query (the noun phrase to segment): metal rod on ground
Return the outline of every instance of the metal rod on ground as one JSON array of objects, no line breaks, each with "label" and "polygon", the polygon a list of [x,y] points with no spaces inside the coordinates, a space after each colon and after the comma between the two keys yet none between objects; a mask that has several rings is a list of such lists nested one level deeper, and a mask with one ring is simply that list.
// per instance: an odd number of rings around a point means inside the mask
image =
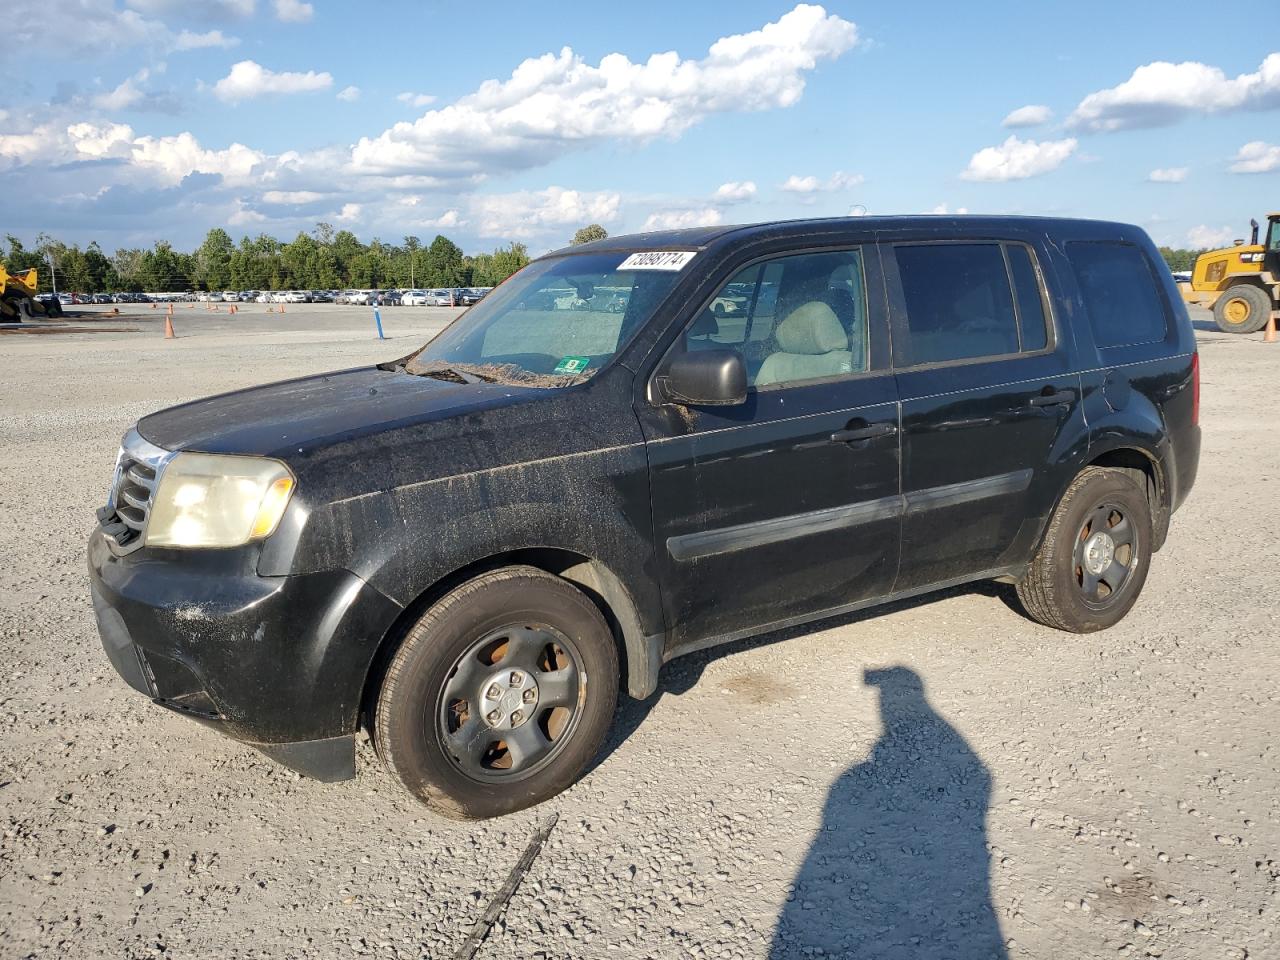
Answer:
[{"label": "metal rod on ground", "polygon": [[471,960],[512,897],[558,821],[558,814],[553,813],[538,830],[484,913],[475,923],[466,940],[455,954],[453,960]]},{"label": "metal rod on ground", "polygon": [[377,330],[378,339],[382,340],[386,339],[383,330],[379,310],[375,305],[374,310],[374,317]]}]

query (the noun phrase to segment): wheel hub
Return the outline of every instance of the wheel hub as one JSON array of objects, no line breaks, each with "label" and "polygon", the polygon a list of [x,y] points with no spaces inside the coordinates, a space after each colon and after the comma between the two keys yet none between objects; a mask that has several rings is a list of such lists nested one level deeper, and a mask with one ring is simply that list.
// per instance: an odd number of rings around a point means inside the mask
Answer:
[{"label": "wheel hub", "polygon": [[540,694],[537,682],[532,673],[522,669],[503,669],[489,676],[481,685],[474,702],[479,704],[483,721],[490,729],[503,731],[516,729],[525,723],[534,715]]},{"label": "wheel hub", "polygon": [[1100,575],[1109,568],[1115,556],[1116,548],[1115,542],[1108,533],[1099,531],[1088,538],[1084,546],[1083,555],[1084,564],[1088,571],[1095,576]]},{"label": "wheel hub", "polygon": [[1227,302],[1225,312],[1229,321],[1235,324],[1239,324],[1248,319],[1249,313],[1249,305],[1243,300],[1237,298],[1233,298]]}]

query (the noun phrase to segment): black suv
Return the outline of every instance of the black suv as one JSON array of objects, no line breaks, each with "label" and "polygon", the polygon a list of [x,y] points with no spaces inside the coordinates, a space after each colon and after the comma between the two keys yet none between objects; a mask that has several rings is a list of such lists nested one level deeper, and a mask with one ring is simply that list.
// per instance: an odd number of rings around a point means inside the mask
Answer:
[{"label": "black suv", "polygon": [[1013,583],[1030,618],[1078,633],[1110,627],[1130,610],[1195,476],[1199,454],[1198,361],[1192,328],[1168,270],[1141,229],[1113,223],[1019,218],[857,218],[709,228],[612,238],[553,253],[529,264],[419,351],[398,360],[229,393],[148,415],[124,439],[110,499],[88,544],[93,598],[106,653],[126,681],[155,700],[326,781],[354,776],[354,738],[363,724],[381,756],[415,795],[451,817],[489,817],[537,803],[570,785],[601,747],[620,691],[648,698],[664,661],[702,647],[963,582],[994,578]]}]

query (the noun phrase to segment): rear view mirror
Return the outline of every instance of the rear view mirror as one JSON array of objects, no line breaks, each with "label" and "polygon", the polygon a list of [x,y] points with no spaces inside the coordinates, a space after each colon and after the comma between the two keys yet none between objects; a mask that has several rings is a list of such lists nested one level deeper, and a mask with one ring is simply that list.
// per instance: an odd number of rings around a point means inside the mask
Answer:
[{"label": "rear view mirror", "polygon": [[673,359],[662,376],[658,377],[658,385],[665,399],[671,402],[696,406],[735,405],[745,402],[747,394],[747,372],[744,359],[738,351],[731,349],[714,349],[681,354]]}]

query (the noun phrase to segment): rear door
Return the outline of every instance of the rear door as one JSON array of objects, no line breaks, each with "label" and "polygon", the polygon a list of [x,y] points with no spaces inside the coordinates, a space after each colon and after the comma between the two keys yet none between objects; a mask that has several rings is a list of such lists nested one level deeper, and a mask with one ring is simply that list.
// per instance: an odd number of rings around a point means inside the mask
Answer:
[{"label": "rear door", "polygon": [[673,647],[684,648],[755,631],[764,626],[801,618],[889,592],[897,570],[900,524],[898,406],[889,353],[882,281],[874,245],[769,256],[732,268],[726,281],[688,320],[655,372],[677,351],[734,348],[747,360],[750,386],[746,402],[740,406],[691,408],[655,402],[653,391],[638,407],[649,458],[657,559]]},{"label": "rear door", "polygon": [[902,406],[904,519],[902,560],[895,590],[910,590],[999,570],[1018,556],[1054,499],[1057,479],[1047,468],[1063,427],[1079,414],[1080,384],[1050,309],[1037,245],[1032,239],[921,241],[906,238],[883,246],[894,339],[894,360]]}]

